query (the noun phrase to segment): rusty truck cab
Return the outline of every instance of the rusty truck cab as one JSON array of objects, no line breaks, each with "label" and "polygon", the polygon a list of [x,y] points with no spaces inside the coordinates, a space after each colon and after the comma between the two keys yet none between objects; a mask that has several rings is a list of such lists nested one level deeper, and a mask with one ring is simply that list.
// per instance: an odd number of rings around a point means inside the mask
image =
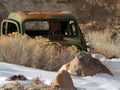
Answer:
[{"label": "rusty truck cab", "polygon": [[78,25],[74,16],[70,13],[66,11],[44,11],[32,12],[26,11],[24,12],[20,11],[18,12],[14,12],[10,13],[10,14],[7,19],[3,20],[1,24],[1,32],[0,30],[1,35],[5,35],[13,32],[17,32],[23,35],[24,34],[26,34],[31,37],[40,36],[42,36],[49,39],[52,42],[59,42],[64,43],[70,45],[74,45],[78,47],[81,50],[87,51],[87,50],[84,38],[82,33]]}]

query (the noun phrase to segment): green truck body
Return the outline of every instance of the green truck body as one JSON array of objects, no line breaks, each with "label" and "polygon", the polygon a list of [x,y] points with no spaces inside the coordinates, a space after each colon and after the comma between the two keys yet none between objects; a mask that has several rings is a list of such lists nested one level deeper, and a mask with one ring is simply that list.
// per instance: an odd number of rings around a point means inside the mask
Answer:
[{"label": "green truck body", "polygon": [[24,34],[26,34],[31,37],[40,36],[42,36],[46,38],[49,38],[50,41],[54,43],[54,42],[58,42],[62,43],[66,45],[73,45],[77,46],[80,50],[85,51],[87,51],[87,49],[85,41],[82,33],[78,25],[74,16],[70,13],[66,11],[33,11],[19,11],[17,12],[11,12],[8,17],[8,18],[3,20],[1,24],[1,29],[0,33],[1,35],[5,35],[10,33],[17,32],[23,35]]}]

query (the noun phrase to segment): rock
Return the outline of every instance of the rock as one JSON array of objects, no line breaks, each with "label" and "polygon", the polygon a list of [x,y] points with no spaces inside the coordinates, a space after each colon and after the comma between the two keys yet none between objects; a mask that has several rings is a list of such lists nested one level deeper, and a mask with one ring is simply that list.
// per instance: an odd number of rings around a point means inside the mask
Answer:
[{"label": "rock", "polygon": [[76,90],[76,89],[73,84],[73,82],[70,75],[67,71],[63,70],[61,71],[59,71],[57,76],[56,77],[53,81],[51,85],[53,87],[59,87],[65,90]]},{"label": "rock", "polygon": [[80,76],[92,76],[98,73],[104,73],[109,74],[113,76],[112,72],[104,65],[97,59],[92,57],[90,53],[86,52],[80,52],[72,61],[62,66],[59,71],[65,70],[69,72],[71,75]]},{"label": "rock", "polygon": [[83,52],[77,55],[77,59],[79,60],[82,67],[82,76],[90,76],[94,75],[98,73],[105,73],[111,75],[113,75],[110,70],[97,59],[92,57],[91,54],[90,54],[86,52]]},{"label": "rock", "polygon": [[12,76],[7,78],[6,80],[9,81],[22,80],[26,80],[28,79],[24,76],[22,75],[14,75]]},{"label": "rock", "polygon": [[64,70],[68,72],[72,75],[77,76],[82,76],[82,66],[80,64],[78,59],[77,58],[76,56],[73,60],[68,63],[64,64],[59,70],[60,71]]}]

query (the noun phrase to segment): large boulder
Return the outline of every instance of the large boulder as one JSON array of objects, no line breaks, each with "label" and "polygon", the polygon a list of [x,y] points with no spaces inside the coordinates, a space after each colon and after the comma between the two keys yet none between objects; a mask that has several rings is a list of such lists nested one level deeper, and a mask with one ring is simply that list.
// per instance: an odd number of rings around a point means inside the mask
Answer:
[{"label": "large boulder", "polygon": [[64,70],[68,72],[72,75],[78,76],[82,76],[82,65],[81,65],[79,60],[76,56],[73,60],[68,63],[64,64],[59,70],[60,71]]},{"label": "large boulder", "polygon": [[52,87],[57,87],[61,88],[65,90],[76,90],[76,89],[73,84],[73,82],[70,75],[67,71],[63,70],[62,70],[58,72],[58,74],[51,84]]},{"label": "large boulder", "polygon": [[80,76],[90,76],[94,75],[98,73],[104,73],[108,74],[113,75],[111,71],[97,59],[92,57],[90,53],[86,52],[81,52],[77,55],[76,56],[73,60],[66,64],[61,67],[59,71],[65,70],[68,71],[71,75]]}]

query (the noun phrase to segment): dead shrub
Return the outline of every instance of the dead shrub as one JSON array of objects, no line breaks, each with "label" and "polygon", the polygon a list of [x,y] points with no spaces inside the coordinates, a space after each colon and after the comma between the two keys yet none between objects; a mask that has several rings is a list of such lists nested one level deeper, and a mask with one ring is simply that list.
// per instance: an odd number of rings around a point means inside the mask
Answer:
[{"label": "dead shrub", "polygon": [[120,50],[119,52],[120,46],[120,42],[119,44],[120,40],[118,33],[115,33],[109,30],[104,30],[106,31],[91,31],[86,34],[87,39],[90,45],[90,48],[91,52],[95,53],[99,53],[105,55],[107,58],[120,57]]},{"label": "dead shrub", "polygon": [[1,36],[0,39],[0,60],[6,62],[17,64],[28,66],[34,67],[37,68],[43,68],[47,70],[57,70],[65,63],[74,58],[75,55],[78,50],[77,49],[75,46],[68,47],[62,46],[62,45],[58,43],[54,44],[50,43],[48,39],[42,37],[30,38],[29,36],[25,35],[23,35],[23,36],[16,33],[5,36]]}]

